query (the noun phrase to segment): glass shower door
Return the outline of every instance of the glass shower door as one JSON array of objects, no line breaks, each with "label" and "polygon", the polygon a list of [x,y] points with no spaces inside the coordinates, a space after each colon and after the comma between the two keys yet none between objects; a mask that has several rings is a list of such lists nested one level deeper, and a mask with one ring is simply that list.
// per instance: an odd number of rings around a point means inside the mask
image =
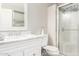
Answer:
[{"label": "glass shower door", "polygon": [[[59,14],[60,16],[59,16],[59,21],[60,23],[59,24],[60,27],[59,27],[59,49],[61,53],[63,53],[64,55],[69,55],[70,56],[71,55],[71,56],[79,55],[79,42],[78,41],[79,41],[79,11],[78,10],[76,10],[77,8],[76,7],[70,9],[70,7],[73,7],[74,5],[72,4],[71,6],[69,6],[69,10],[67,6],[67,9],[65,8],[60,9],[60,14]],[[64,9],[64,11],[61,10]],[[74,8],[76,8],[75,10]],[[76,5],[76,4],[75,5]],[[67,5],[68,6],[68,5]]]}]

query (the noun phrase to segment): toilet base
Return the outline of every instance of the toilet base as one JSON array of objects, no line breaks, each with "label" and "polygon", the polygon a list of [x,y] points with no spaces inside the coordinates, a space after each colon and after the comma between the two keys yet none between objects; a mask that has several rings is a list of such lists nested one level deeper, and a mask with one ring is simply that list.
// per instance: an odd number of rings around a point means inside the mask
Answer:
[{"label": "toilet base", "polygon": [[45,46],[47,47],[43,47],[42,50],[42,55],[45,56],[65,56],[61,54],[60,53],[57,47],[53,46]]},{"label": "toilet base", "polygon": [[50,56],[63,56],[65,55],[57,54],[51,54],[53,55],[49,54],[47,55]]}]

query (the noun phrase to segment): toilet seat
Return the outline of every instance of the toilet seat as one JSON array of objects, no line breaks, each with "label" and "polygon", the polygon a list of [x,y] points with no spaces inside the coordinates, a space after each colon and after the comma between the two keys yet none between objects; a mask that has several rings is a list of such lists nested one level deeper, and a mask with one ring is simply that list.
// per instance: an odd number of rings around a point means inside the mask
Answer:
[{"label": "toilet seat", "polygon": [[58,51],[58,48],[54,46],[45,46],[47,47],[42,47],[45,49],[51,51]]},{"label": "toilet seat", "polygon": [[43,47],[47,52],[48,54],[52,56],[53,55],[59,55],[59,51],[57,47],[53,46],[45,46],[47,47]]}]

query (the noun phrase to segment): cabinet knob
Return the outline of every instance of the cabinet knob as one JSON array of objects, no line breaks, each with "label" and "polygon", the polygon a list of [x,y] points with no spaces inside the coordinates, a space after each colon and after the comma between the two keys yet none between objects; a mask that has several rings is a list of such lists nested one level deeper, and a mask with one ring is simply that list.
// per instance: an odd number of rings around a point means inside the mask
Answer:
[{"label": "cabinet knob", "polygon": [[33,53],[33,56],[35,56],[35,53]]}]

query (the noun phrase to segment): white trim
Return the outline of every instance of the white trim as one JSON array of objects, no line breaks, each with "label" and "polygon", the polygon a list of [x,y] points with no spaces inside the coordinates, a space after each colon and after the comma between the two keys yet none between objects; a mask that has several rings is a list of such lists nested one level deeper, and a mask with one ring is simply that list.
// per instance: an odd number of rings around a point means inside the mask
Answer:
[{"label": "white trim", "polygon": [[57,38],[57,48],[58,46],[58,36],[59,32],[58,34],[59,30],[58,31],[59,27],[59,24],[58,26],[59,22],[59,7],[57,7],[57,27],[56,25],[57,29],[57,36],[56,34]]}]

